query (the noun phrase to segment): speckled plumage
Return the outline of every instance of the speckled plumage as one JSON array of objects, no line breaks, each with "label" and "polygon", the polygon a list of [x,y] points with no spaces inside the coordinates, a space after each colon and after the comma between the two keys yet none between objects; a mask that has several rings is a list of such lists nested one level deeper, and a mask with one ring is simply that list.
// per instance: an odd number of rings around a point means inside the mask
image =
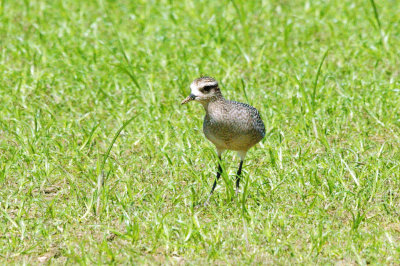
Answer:
[{"label": "speckled plumage", "polygon": [[206,114],[204,120],[203,127],[203,131],[206,137],[216,146],[218,150],[230,150],[246,152],[263,138],[265,134],[265,128],[258,111],[253,107],[247,104],[226,100],[221,96],[205,105]]},{"label": "speckled plumage", "polygon": [[[191,90],[191,94],[181,102],[184,104],[194,100],[200,102],[203,106],[206,112],[203,125],[203,131],[206,137],[216,146],[218,155],[221,160],[222,151],[229,150],[237,151],[241,159],[236,180],[236,194],[238,191],[242,167],[244,159],[248,150],[264,138],[265,134],[265,127],[263,122],[257,109],[247,104],[234,101],[226,100],[223,96],[216,80],[210,77],[201,77],[193,81],[190,86]],[[206,203],[206,205],[216,186],[217,181],[220,177],[222,172],[221,164],[218,164],[218,168],[217,175]]]}]

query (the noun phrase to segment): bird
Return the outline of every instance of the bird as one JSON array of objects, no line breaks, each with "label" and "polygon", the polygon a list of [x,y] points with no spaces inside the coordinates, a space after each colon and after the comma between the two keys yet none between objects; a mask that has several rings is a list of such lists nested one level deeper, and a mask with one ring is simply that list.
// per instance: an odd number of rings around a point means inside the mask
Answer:
[{"label": "bird", "polygon": [[265,126],[258,110],[247,104],[225,99],[220,89],[218,81],[211,77],[206,76],[195,79],[190,85],[191,94],[181,102],[182,105],[192,101],[196,101],[202,104],[206,112],[203,124],[203,132],[206,138],[215,145],[218,157],[218,165],[217,174],[208,197],[204,205],[207,205],[214,191],[218,181],[223,171],[221,165],[222,157],[222,153],[227,150],[236,151],[240,158],[239,168],[236,174],[236,196],[238,195],[243,163],[249,149],[254,146],[264,138],[265,134]]}]

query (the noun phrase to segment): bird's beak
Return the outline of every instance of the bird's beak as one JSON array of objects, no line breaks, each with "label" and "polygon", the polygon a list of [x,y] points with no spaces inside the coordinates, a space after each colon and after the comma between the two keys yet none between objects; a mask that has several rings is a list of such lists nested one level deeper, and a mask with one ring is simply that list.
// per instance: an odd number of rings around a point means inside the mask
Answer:
[{"label": "bird's beak", "polygon": [[181,102],[181,105],[185,104],[193,100],[195,100],[196,96],[193,94],[191,94]]}]

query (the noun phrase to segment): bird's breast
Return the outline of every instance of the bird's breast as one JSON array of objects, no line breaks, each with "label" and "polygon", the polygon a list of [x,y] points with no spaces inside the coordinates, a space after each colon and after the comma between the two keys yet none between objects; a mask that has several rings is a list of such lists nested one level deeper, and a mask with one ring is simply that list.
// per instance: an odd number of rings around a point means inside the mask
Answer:
[{"label": "bird's breast", "polygon": [[203,131],[206,137],[216,146],[221,149],[238,150],[246,150],[260,141],[263,137],[254,126],[253,120],[239,115],[226,115],[222,112],[214,114],[206,114],[203,125]]}]

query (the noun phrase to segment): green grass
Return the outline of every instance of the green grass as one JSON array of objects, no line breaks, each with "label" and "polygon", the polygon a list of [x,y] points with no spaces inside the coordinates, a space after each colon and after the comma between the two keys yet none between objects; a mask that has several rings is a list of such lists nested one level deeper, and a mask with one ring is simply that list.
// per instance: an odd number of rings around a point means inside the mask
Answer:
[{"label": "green grass", "polygon": [[[367,264],[398,263],[400,259],[400,12],[400,2],[395,0],[269,1],[102,1],[52,0],[22,1],[0,0],[0,263],[150,263],[241,263]],[[251,150],[245,162],[241,198],[232,200],[233,181],[239,160],[231,151],[223,155],[226,172],[207,208],[194,207],[206,199],[215,175],[217,158],[212,144],[202,134],[203,107],[195,102],[182,107],[179,102],[189,94],[189,82],[202,74],[210,75],[219,80],[225,97],[249,103],[259,109],[265,122],[267,133],[261,144]]]}]

